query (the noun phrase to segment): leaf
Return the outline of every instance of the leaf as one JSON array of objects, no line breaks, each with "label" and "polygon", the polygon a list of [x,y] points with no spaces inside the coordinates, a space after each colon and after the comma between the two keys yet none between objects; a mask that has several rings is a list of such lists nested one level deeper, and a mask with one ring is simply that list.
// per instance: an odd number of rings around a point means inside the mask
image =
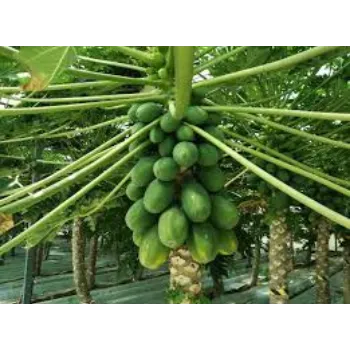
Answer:
[{"label": "leaf", "polygon": [[20,49],[19,56],[19,60],[29,69],[31,76],[29,83],[23,85],[23,89],[27,91],[40,91],[45,89],[55,78],[58,75],[67,67],[72,64],[76,56],[74,47],[70,46],[25,46]]},{"label": "leaf", "polygon": [[14,227],[14,223],[12,215],[0,213],[0,236],[8,231]]}]

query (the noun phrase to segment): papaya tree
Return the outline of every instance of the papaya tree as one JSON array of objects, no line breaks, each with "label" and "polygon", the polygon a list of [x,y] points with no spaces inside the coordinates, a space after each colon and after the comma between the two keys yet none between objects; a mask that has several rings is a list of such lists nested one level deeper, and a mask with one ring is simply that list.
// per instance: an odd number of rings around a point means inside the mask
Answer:
[{"label": "papaya tree", "polygon": [[[253,173],[271,187],[274,212],[271,231],[273,237],[272,259],[276,263],[275,248],[284,246],[288,234],[284,217],[289,198],[309,208],[326,219],[345,228],[350,229],[350,218],[293,187],[292,183],[255,163],[247,154],[261,159],[277,167],[324,185],[347,198],[350,194],[348,175],[343,172],[331,175],[301,161],[307,147],[327,146],[326,150],[335,149],[343,158],[350,146],[343,131],[350,119],[350,113],[325,110],[321,100],[314,110],[308,110],[304,89],[322,67],[342,70],[347,60],[348,49],[343,47],[294,47],[290,48],[224,47],[202,48],[188,47],[116,47],[111,48],[129,60],[126,68],[125,63],[81,55],[76,47],[21,47],[19,51],[10,47],[2,47],[0,51],[30,73],[30,80],[20,87],[6,86],[0,87],[0,93],[5,96],[21,93],[20,106],[0,109],[0,120],[10,120],[40,116],[47,122],[54,112],[56,118],[40,137],[51,137],[63,130],[67,134],[75,136],[76,130],[64,116],[77,110],[87,126],[79,132],[97,130],[113,123],[120,123],[121,128],[108,138],[65,166],[33,184],[29,184],[4,195],[0,200],[0,213],[15,213],[67,189],[73,192],[27,229],[1,247],[0,256],[18,244],[37,245],[48,235],[45,229],[48,225],[60,225],[65,219],[73,220],[71,210],[94,189],[120,172],[122,177],[111,192],[115,195],[127,184],[126,194],[131,202],[125,220],[139,249],[139,261],[145,268],[157,269],[168,260],[170,276],[169,301],[173,303],[196,303],[202,301],[201,279],[203,267],[222,255],[230,255],[237,250],[237,239],[233,230],[239,221],[238,203],[233,201],[225,187],[223,159],[230,158],[238,165]],[[271,129],[283,132],[284,140],[280,143],[296,142],[298,150],[292,155],[285,155],[269,146],[269,133]],[[104,122],[90,121],[88,113],[103,108],[115,114],[115,118]],[[51,91],[89,91],[88,96],[50,97]],[[95,65],[124,68],[138,74],[98,72]],[[57,78],[67,76],[86,80],[55,83]],[[113,87],[132,87],[131,91],[115,93]],[[92,93],[102,87],[112,87],[104,94]],[[328,136],[321,127],[326,124],[334,134]],[[285,278],[283,273],[280,289],[284,290]],[[338,94],[343,98],[343,87]],[[126,115],[121,114],[127,108]]]}]

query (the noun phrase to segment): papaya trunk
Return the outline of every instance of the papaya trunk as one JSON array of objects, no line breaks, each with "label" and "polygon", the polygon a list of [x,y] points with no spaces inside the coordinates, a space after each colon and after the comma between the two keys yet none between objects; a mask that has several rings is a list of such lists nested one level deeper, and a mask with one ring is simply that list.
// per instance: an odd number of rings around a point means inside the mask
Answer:
[{"label": "papaya trunk", "polygon": [[344,303],[346,304],[350,304],[350,239],[348,238],[349,239],[345,239],[343,250],[344,266],[344,288],[343,292],[344,298]]},{"label": "papaya trunk", "polygon": [[87,273],[87,279],[89,290],[93,289],[95,285],[96,273],[96,264],[98,252],[98,237],[99,236],[95,235],[90,239],[89,246],[89,257]]},{"label": "papaya trunk", "polygon": [[330,230],[330,225],[328,221],[324,218],[320,218],[320,219],[316,226],[317,234],[316,264],[316,302],[319,304],[329,304],[330,302],[329,272],[329,263],[328,258]]},{"label": "papaya trunk", "polygon": [[80,303],[90,304],[92,301],[90,294],[86,277],[85,256],[85,243],[83,231],[82,226],[82,220],[79,218],[75,219],[72,234],[72,253],[73,273],[75,286],[76,290]]},{"label": "papaya trunk", "polygon": [[290,272],[294,270],[295,262],[294,242],[294,239],[292,230],[289,230],[288,228],[287,241],[288,253],[289,257],[288,262],[288,271]]},{"label": "papaya trunk", "polygon": [[170,290],[176,293],[170,294],[169,303],[189,304],[194,303],[199,299],[202,291],[201,284],[202,269],[201,265],[194,261],[188,249],[184,247],[178,249],[171,252],[169,259],[170,281]]},{"label": "papaya trunk", "polygon": [[307,244],[307,248],[305,260],[305,264],[306,266],[310,266],[311,265],[312,255],[312,249],[313,245],[310,239]]},{"label": "papaya trunk", "polygon": [[273,220],[270,226],[269,262],[269,269],[270,279],[269,283],[270,295],[270,304],[287,304],[289,299],[287,287],[288,261],[288,254],[286,240],[288,232],[288,228],[286,223],[286,219],[284,215],[280,215]]},{"label": "papaya trunk", "polygon": [[136,271],[134,275],[134,281],[138,281],[142,279],[144,271],[144,267],[143,266],[139,264],[139,266],[138,266]]},{"label": "papaya trunk", "polygon": [[338,237],[337,233],[334,233],[334,249],[335,253],[338,253]]},{"label": "papaya trunk", "polygon": [[45,261],[49,259],[50,253],[51,248],[52,244],[51,242],[47,242],[45,245],[45,255],[44,259]]},{"label": "papaya trunk", "polygon": [[261,258],[261,240],[259,236],[256,236],[255,239],[254,256],[252,274],[250,286],[253,287],[257,285],[259,274]]},{"label": "papaya trunk", "polygon": [[35,270],[35,276],[40,276],[41,274],[42,265],[44,254],[44,246],[42,243],[37,249],[36,259]]}]

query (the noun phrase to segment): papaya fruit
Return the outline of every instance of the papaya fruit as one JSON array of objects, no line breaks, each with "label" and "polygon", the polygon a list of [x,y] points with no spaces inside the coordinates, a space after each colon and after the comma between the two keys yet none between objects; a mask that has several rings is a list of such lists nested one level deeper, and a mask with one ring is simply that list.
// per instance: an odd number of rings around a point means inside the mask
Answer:
[{"label": "papaya fruit", "polygon": [[214,126],[206,126],[203,130],[211,135],[221,141],[224,141],[225,139],[224,133],[221,130]]},{"label": "papaya fruit", "polygon": [[142,157],[136,164],[133,168],[132,170],[131,177],[133,183],[137,186],[142,187],[146,186],[154,179],[153,168],[154,165],[158,158],[154,157]]},{"label": "papaya fruit", "polygon": [[156,179],[151,182],[147,188],[143,199],[144,205],[147,211],[154,214],[158,214],[165,210],[172,202],[174,198],[175,190],[175,186],[174,182],[164,182]]},{"label": "papaya fruit", "polygon": [[159,104],[152,102],[147,102],[143,104],[142,104],[137,108],[136,113],[136,117],[138,121],[145,123],[150,123],[162,114],[162,106]]},{"label": "papaya fruit", "polygon": [[162,157],[154,164],[153,169],[154,174],[156,178],[162,181],[171,181],[175,179],[179,171],[179,167],[172,157]]},{"label": "papaya fruit", "polygon": [[288,172],[289,171],[282,170],[278,170],[276,175],[280,180],[284,182],[288,182],[290,180],[290,176]]},{"label": "papaya fruit", "polygon": [[137,122],[136,112],[138,108],[141,105],[139,104],[133,104],[129,109],[127,113],[127,114],[129,117],[131,121],[136,122]]},{"label": "papaya fruit", "polygon": [[129,209],[126,214],[125,219],[126,224],[130,230],[135,231],[144,231],[156,223],[157,217],[146,210],[143,203],[143,199],[141,198],[132,205]]},{"label": "papaya fruit", "polygon": [[162,142],[158,144],[158,151],[159,153],[162,157],[171,156],[174,148],[176,144],[176,141],[174,137],[172,136],[168,136]]},{"label": "papaya fruit", "polygon": [[268,184],[264,181],[260,181],[258,184],[257,189],[260,194],[264,194],[263,195],[268,193],[269,192],[269,188]]},{"label": "papaya fruit", "polygon": [[168,112],[161,117],[160,122],[160,126],[162,130],[166,133],[171,133],[176,131],[180,125],[181,123],[181,121],[177,119],[173,118],[173,117],[170,112]]},{"label": "papaya fruit", "polygon": [[146,124],[141,122],[138,122],[134,124],[131,129],[131,134],[135,134],[135,133],[143,128]]},{"label": "papaya fruit", "polygon": [[208,113],[200,107],[198,106],[189,106],[185,112],[185,120],[186,120],[190,123],[196,125],[201,125],[205,123],[208,119]]},{"label": "papaya fruit", "polygon": [[266,171],[271,174],[274,174],[276,171],[276,166],[274,164],[270,163],[266,165]]},{"label": "papaya fruit", "polygon": [[192,222],[196,223],[200,223],[206,221],[209,217],[211,213],[211,203],[210,198],[207,192],[202,185],[197,182],[193,181],[188,181],[183,184],[181,194],[181,199],[182,207],[185,213]]},{"label": "papaya fruit", "polygon": [[218,253],[222,255],[231,255],[236,252],[237,252],[238,248],[238,241],[234,231],[230,230],[219,230],[216,239],[216,243],[217,253]]},{"label": "papaya fruit", "polygon": [[138,139],[134,141],[129,144],[128,151],[131,152],[137,148],[142,142],[142,140]]},{"label": "papaya fruit", "polygon": [[274,191],[272,195],[272,196],[269,197],[269,208],[274,211],[279,212],[277,211],[282,211],[288,208],[290,204],[290,197],[284,193],[280,191]]},{"label": "papaya fruit", "polygon": [[139,260],[142,266],[152,270],[158,269],[162,265],[166,262],[169,256],[170,250],[162,244],[159,238],[158,231],[158,225],[154,225],[153,227],[146,232],[142,240],[139,251]]},{"label": "papaya fruit", "polygon": [[192,141],[195,139],[195,135],[194,132],[191,127],[190,127],[186,125],[183,125],[179,127],[176,132],[176,136],[179,141]]},{"label": "papaya fruit", "polygon": [[160,68],[158,71],[158,74],[159,78],[163,80],[167,80],[169,77],[167,69],[163,67],[164,68]]},{"label": "papaya fruit", "polygon": [[207,122],[206,123],[206,124],[215,126],[219,125],[222,119],[222,116],[220,114],[216,113],[209,113]]},{"label": "papaya fruit", "polygon": [[126,190],[126,194],[128,198],[132,201],[136,201],[141,198],[143,197],[144,192],[144,188],[136,185],[132,182],[131,182],[127,185]]},{"label": "papaya fruit", "polygon": [[192,231],[191,238],[189,241],[188,247],[193,259],[197,262],[201,264],[206,264],[214,260],[217,254],[216,239],[217,231],[210,223],[206,222],[205,223],[197,224],[192,225]]},{"label": "papaya fruit", "polygon": [[145,231],[141,230],[143,231],[139,231],[135,230],[137,231],[133,231],[132,236],[133,243],[138,247],[140,247],[140,246],[142,242],[142,240],[145,235]]},{"label": "papaya fruit", "polygon": [[219,160],[220,156],[218,151],[216,147],[210,144],[206,143],[201,143],[203,144],[199,144],[198,148],[199,156],[198,160],[198,164],[204,166],[212,166],[216,164]]},{"label": "papaya fruit", "polygon": [[189,223],[183,211],[179,207],[175,206],[163,212],[160,217],[158,223],[158,231],[160,240],[163,245],[172,249],[176,249],[185,243],[189,233]]},{"label": "papaya fruit", "polygon": [[225,179],[224,173],[222,171],[219,166],[213,166],[211,167],[202,167],[199,169],[198,176],[200,181],[205,188],[207,190],[211,192],[218,192],[224,187]]},{"label": "papaya fruit", "polygon": [[149,138],[152,143],[157,144],[163,141],[165,137],[165,135],[163,131],[159,126],[156,126],[152,128],[149,134]]},{"label": "papaya fruit", "polygon": [[239,213],[237,207],[230,201],[224,197],[219,195],[212,195],[211,198],[212,209],[210,217],[210,221],[214,224],[213,225],[219,229],[225,230],[229,230],[236,226],[239,220]]},{"label": "papaya fruit", "polygon": [[182,141],[175,146],[173,150],[173,157],[177,164],[182,167],[187,168],[191,167],[193,165],[197,162],[199,156],[197,147],[194,143],[186,141]]}]

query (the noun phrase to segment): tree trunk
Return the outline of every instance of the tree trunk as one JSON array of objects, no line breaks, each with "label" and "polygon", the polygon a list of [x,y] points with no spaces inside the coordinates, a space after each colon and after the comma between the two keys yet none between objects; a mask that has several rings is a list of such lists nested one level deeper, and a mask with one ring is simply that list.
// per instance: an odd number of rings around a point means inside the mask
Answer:
[{"label": "tree trunk", "polygon": [[138,281],[141,280],[144,272],[144,267],[140,264],[139,264],[136,271],[134,275],[134,281]]},{"label": "tree trunk", "polygon": [[316,228],[317,232],[316,264],[316,302],[319,304],[329,304],[331,301],[330,295],[329,278],[329,263],[328,258],[330,230],[330,223],[326,219],[322,217],[317,224]]},{"label": "tree trunk", "polygon": [[44,259],[45,261],[49,259],[50,253],[51,248],[52,244],[51,242],[47,242],[45,245],[45,254]]},{"label": "tree trunk", "polygon": [[307,244],[307,249],[306,253],[305,262],[306,266],[310,266],[311,265],[312,255],[312,249],[313,245],[310,239]]},{"label": "tree trunk", "polygon": [[33,291],[35,272],[36,250],[35,246],[26,250],[25,261],[24,271],[23,290],[22,295],[19,301],[23,304],[31,304]]},{"label": "tree trunk", "polygon": [[344,288],[343,292],[344,298],[344,304],[350,304],[350,238],[346,238],[344,244],[343,250],[344,266],[343,272],[344,274]]},{"label": "tree trunk", "polygon": [[89,244],[89,259],[87,273],[87,278],[88,286],[90,290],[94,288],[95,284],[96,274],[96,265],[98,250],[98,237],[95,233],[95,235],[91,237]]},{"label": "tree trunk", "polygon": [[44,246],[42,243],[37,249],[36,259],[35,266],[35,276],[39,276],[41,275],[41,271],[44,254]]},{"label": "tree trunk", "polygon": [[270,226],[269,265],[270,283],[269,281],[270,297],[270,304],[284,304],[288,303],[289,296],[288,295],[287,281],[288,267],[288,254],[286,241],[288,229],[285,216],[281,215],[273,220]]},{"label": "tree trunk", "polygon": [[202,287],[201,283],[202,269],[201,265],[194,261],[189,251],[185,246],[170,253],[169,269],[170,271],[170,289],[173,293],[170,294],[169,301],[170,303],[187,304],[196,303],[199,299],[201,295]]},{"label": "tree trunk", "polygon": [[251,281],[250,286],[253,287],[257,285],[259,275],[261,256],[261,238],[257,235],[255,238],[254,256],[252,273],[251,277]]},{"label": "tree trunk", "polygon": [[338,253],[338,234],[336,233],[334,233],[334,249],[335,253]]},{"label": "tree trunk", "polygon": [[294,270],[295,262],[294,242],[294,239],[292,230],[289,230],[288,228],[287,237],[287,246],[289,258],[288,261],[288,271],[290,272]]},{"label": "tree trunk", "polygon": [[76,218],[74,222],[73,230],[72,235],[72,253],[73,273],[75,286],[76,290],[80,303],[90,304],[92,301],[90,294],[86,277],[85,256],[85,243],[84,236],[82,228],[82,222],[81,218]]}]

